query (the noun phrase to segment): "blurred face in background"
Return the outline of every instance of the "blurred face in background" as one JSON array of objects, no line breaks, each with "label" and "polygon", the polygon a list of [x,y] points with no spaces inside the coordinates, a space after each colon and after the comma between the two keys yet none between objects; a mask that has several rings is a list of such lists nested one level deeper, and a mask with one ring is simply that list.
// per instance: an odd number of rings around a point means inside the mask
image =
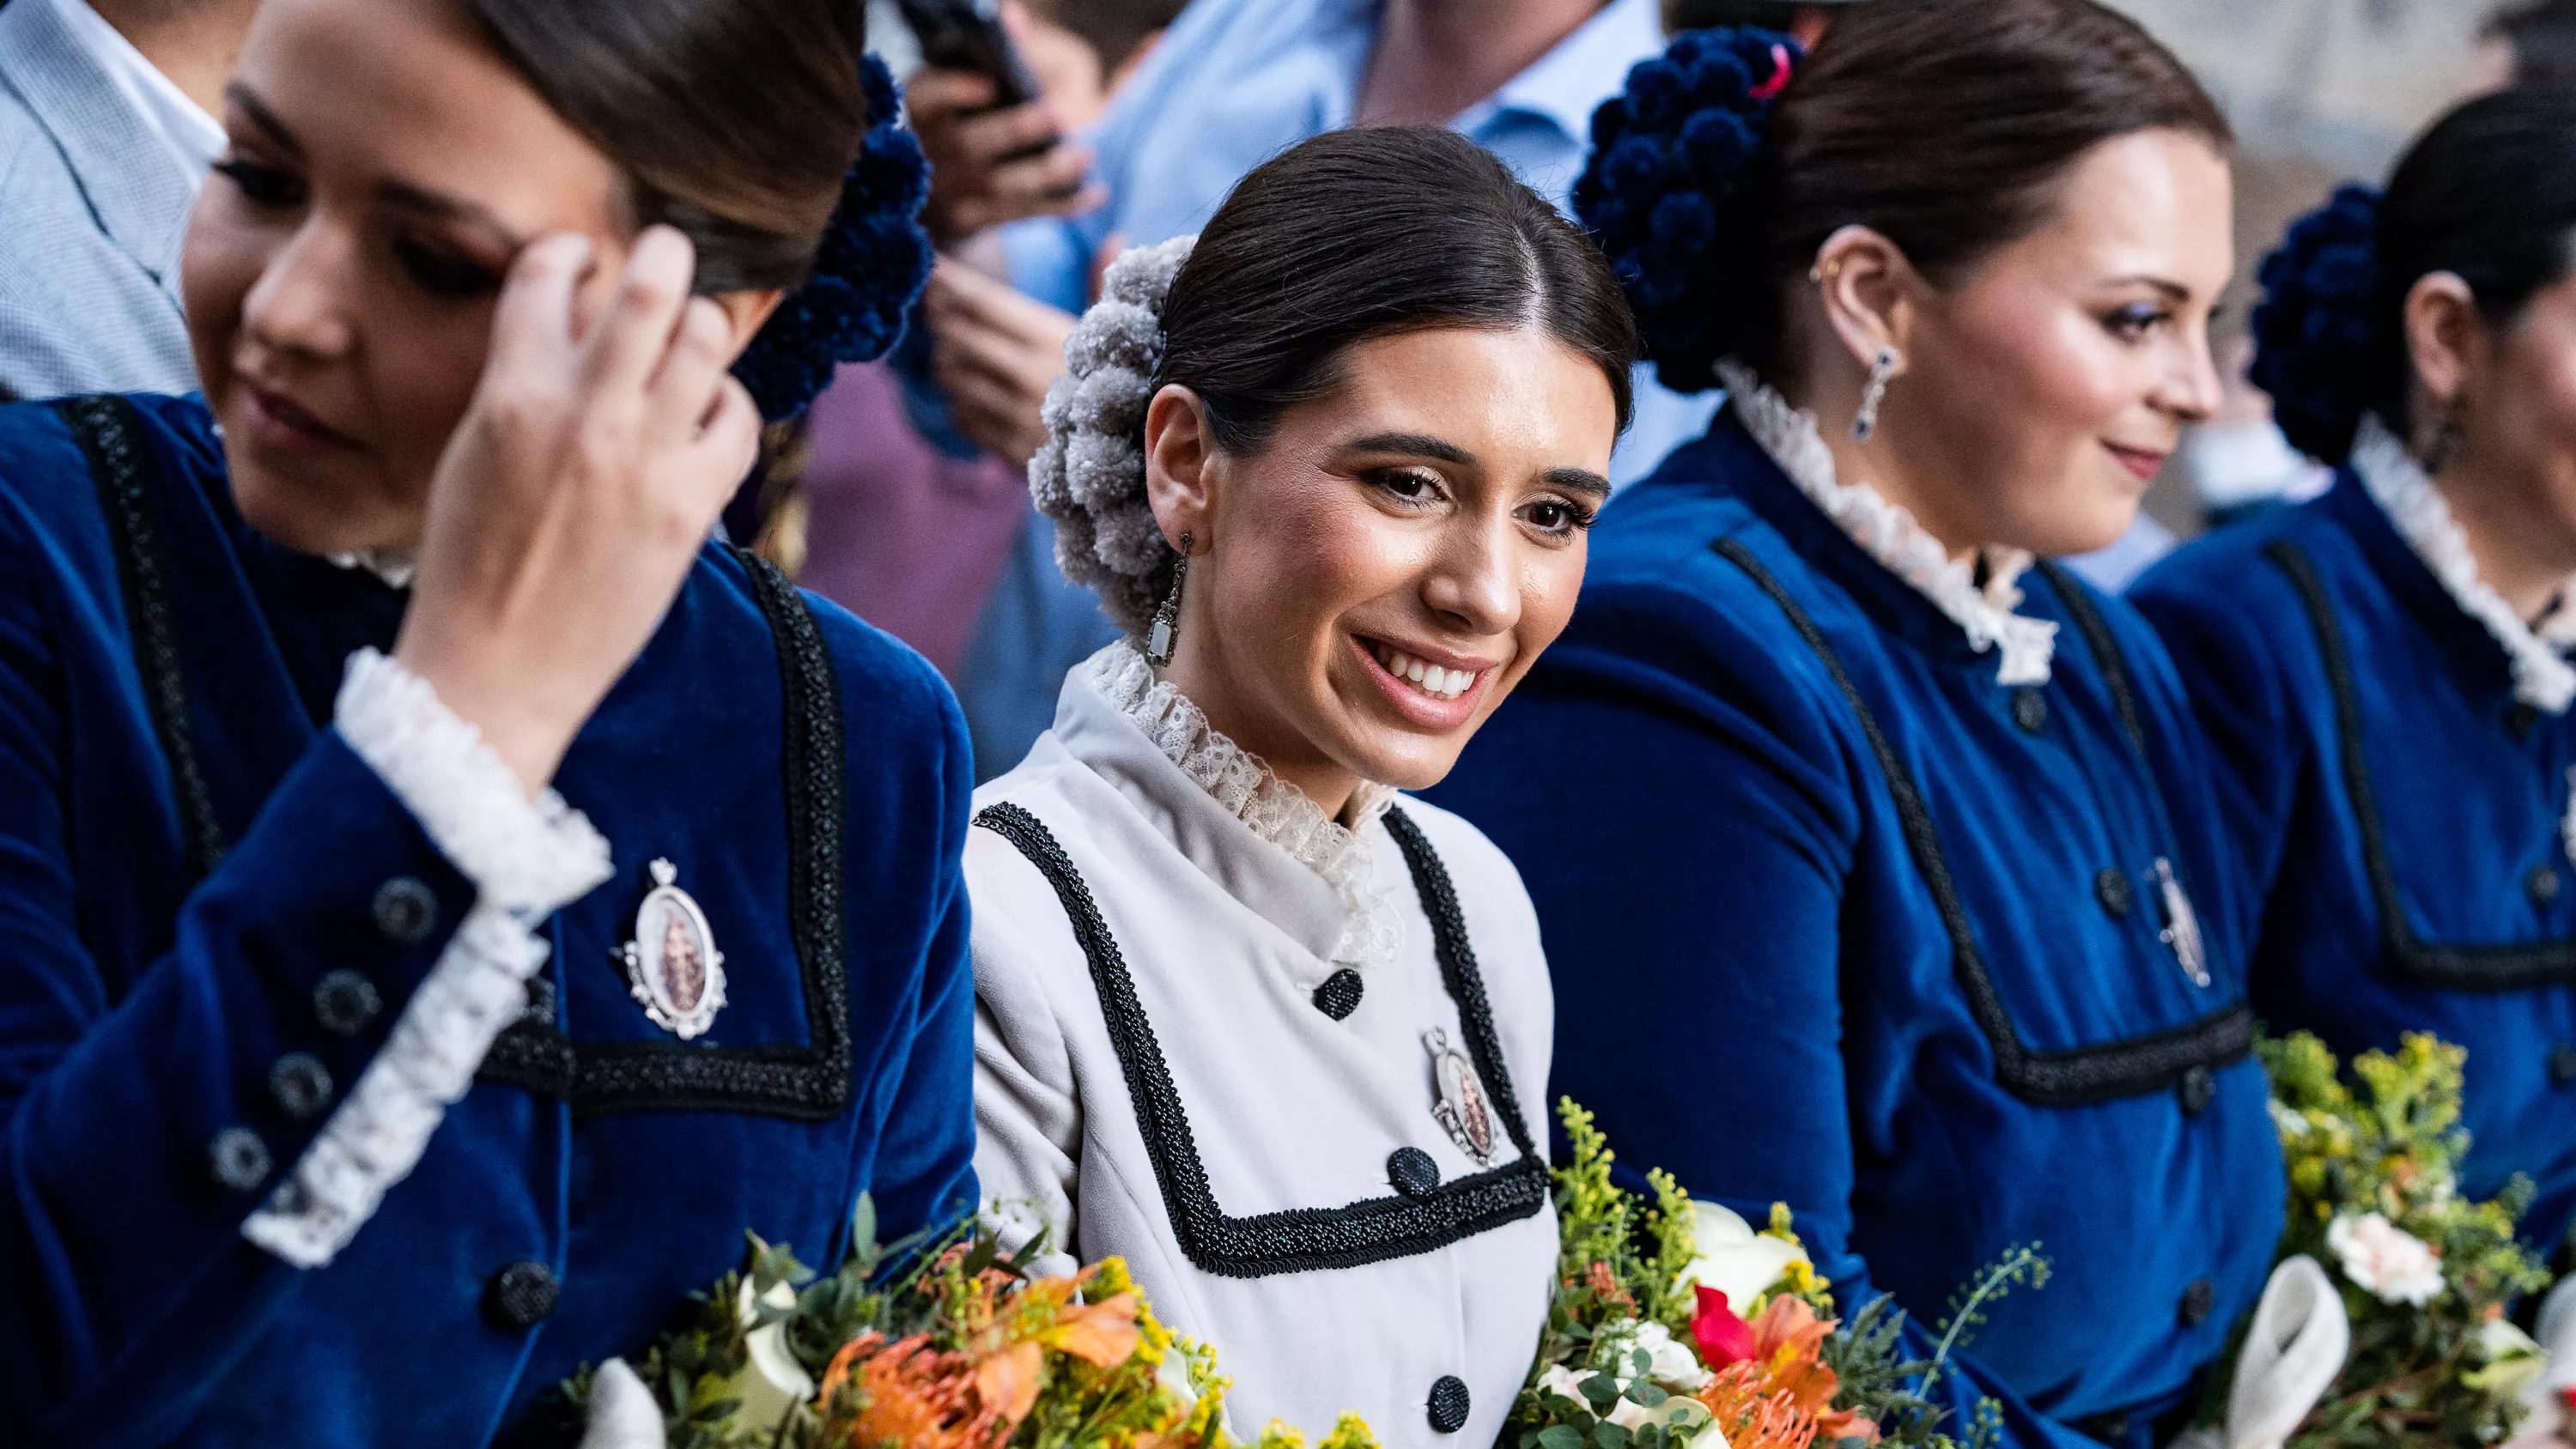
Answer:
[{"label": "blurred face in background", "polygon": [[[2114,138],[2088,151],[2066,171],[2050,218],[2033,233],[1999,247],[1949,287],[1934,287],[1902,265],[1892,266],[1884,315],[1903,365],[1887,391],[1875,438],[1861,445],[1828,431],[1846,476],[1866,479],[1908,510],[1955,554],[1991,544],[2062,556],[2106,547],[2130,528],[2145,493],[2189,424],[2209,418],[2222,398],[2209,344],[2209,317],[2233,271],[2230,174],[2226,159],[2196,135],[2157,129]],[[1836,245],[1867,245],[1871,235],[1829,242],[1819,268],[1829,275],[1837,268]],[[1832,342],[1849,348],[1850,328]]]},{"label": "blurred face in background", "polygon": [[1472,735],[1567,624],[1585,571],[1585,531],[1609,492],[1605,476],[1617,429],[1616,401],[1599,365],[1543,331],[1449,328],[1365,341],[1346,350],[1332,394],[1286,410],[1266,447],[1241,457],[1215,445],[1194,395],[1169,386],[1154,400],[1147,423],[1149,487],[1166,538],[1194,535],[1175,658],[1164,676],[1242,746],[1332,810],[1363,780],[1419,790],[1443,779]]},{"label": "blurred face in background", "polygon": [[2492,321],[2480,314],[2465,283],[2448,273],[2426,278],[2413,288],[2408,318],[2419,379],[2413,412],[2429,435],[2431,419],[2454,418],[2457,433],[2439,478],[2488,570],[2539,575],[2542,590],[2553,591],[2576,564],[2576,276],[2541,289],[2511,320]]},{"label": "blurred face in background", "polygon": [[583,303],[595,308],[620,272],[633,231],[618,167],[559,117],[483,40],[467,12],[451,0],[266,0],[251,30],[223,111],[229,144],[189,223],[183,273],[189,326],[207,401],[222,426],[236,499],[251,524],[283,544],[312,553],[407,548],[419,539],[431,472],[483,371],[496,291],[518,249],[544,233],[573,231],[591,239],[596,264]]}]

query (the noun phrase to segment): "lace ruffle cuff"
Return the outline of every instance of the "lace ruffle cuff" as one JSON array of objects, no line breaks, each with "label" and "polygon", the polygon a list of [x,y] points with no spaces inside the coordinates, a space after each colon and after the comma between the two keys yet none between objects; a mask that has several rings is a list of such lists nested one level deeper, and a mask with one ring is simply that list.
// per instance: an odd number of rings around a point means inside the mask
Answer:
[{"label": "lace ruffle cuff", "polygon": [[356,1235],[389,1190],[416,1166],[447,1107],[463,1097],[494,1040],[524,1009],[526,982],[544,965],[549,949],[533,929],[554,911],[606,881],[611,869],[608,845],[586,818],[549,789],[534,799],[475,729],[443,706],[429,685],[373,649],[352,657],[336,707],[335,725],[348,744],[415,816],[432,842],[478,889],[476,904],[406,1005],[384,1045],[279,1188],[242,1225],[244,1237],[298,1268],[323,1267]]}]

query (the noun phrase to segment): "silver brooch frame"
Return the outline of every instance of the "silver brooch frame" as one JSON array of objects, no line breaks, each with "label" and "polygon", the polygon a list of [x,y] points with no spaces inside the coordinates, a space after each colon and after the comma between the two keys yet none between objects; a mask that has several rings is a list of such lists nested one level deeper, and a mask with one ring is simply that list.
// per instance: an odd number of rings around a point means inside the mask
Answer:
[{"label": "silver brooch frame", "polygon": [[1422,1039],[1432,1059],[1435,1095],[1433,1114],[1452,1139],[1481,1168],[1491,1167],[1498,1143],[1495,1121],[1473,1064],[1451,1044],[1444,1029],[1434,1027]]},{"label": "silver brooch frame", "polygon": [[676,883],[676,868],[669,860],[655,859],[648,868],[655,884],[637,907],[634,936],[617,953],[626,971],[632,996],[654,1023],[685,1041],[706,1032],[727,1000],[723,958],[701,906]]}]

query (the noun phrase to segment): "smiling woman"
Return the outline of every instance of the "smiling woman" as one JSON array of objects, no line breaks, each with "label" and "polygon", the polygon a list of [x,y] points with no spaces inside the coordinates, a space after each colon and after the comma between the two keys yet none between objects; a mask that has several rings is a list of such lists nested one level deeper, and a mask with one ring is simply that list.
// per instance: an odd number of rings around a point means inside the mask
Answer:
[{"label": "smiling woman", "polygon": [[1123,1255],[1168,1321],[1220,1348],[1246,1424],[1277,1415],[1319,1429],[1348,1409],[1397,1439],[1492,1443],[1537,1346],[1556,1252],[1541,1121],[1551,1010],[1534,918],[1515,871],[1472,827],[1394,792],[1432,785],[1567,623],[1625,411],[1635,333],[1613,278],[1585,239],[1487,153],[1445,130],[1335,132],[1295,147],[1243,180],[1201,235],[1122,257],[1073,339],[1031,480],[1071,575],[1094,585],[1129,637],[1074,671],[1049,731],[1019,767],[984,788],[968,857],[978,1001],[978,1169],[989,1199],[1034,1201],[1065,1250]]},{"label": "smiling woman", "polygon": [[677,1296],[733,1265],[744,1228],[835,1260],[862,1192],[890,1240],[971,1206],[970,1009],[962,862],[968,768],[954,703],[920,659],[707,535],[750,465],[760,417],[793,411],[835,360],[880,348],[924,276],[920,164],[849,0],[274,0],[262,6],[227,94],[229,146],[190,223],[184,274],[204,398],[96,397],[0,409],[0,1144],[16,1167],[0,1200],[0,1389],[34,1442],[462,1446],[543,1434],[551,1388],[577,1365],[642,1347]]},{"label": "smiling woman", "polygon": [[[1569,634],[1472,745],[1437,799],[1485,828],[1529,870],[1560,988],[1556,1086],[1589,1106],[1621,1152],[1754,1219],[1783,1201],[1846,1308],[1888,1295],[1920,1324],[1941,1322],[1961,1287],[2017,1244],[2042,1243],[2055,1268],[2045,1289],[2006,1301],[1937,1392],[1964,1425],[1992,1398],[2001,1445],[2164,1444],[2258,1292],[2282,1223],[2283,1183],[2243,991],[2241,898],[2200,738],[2169,661],[2140,619],[2037,556],[2098,548],[2124,531],[2163,452],[2217,399],[2205,319],[2230,270],[2228,129],[2191,76],[2132,23],[2091,0],[1912,0],[1850,8],[1807,58],[1787,36],[1748,30],[1685,33],[1602,111],[1576,205],[1616,258],[1666,384],[1728,389],[1718,423],[1608,510]],[[1578,785],[1533,785],[1534,763],[1585,759]],[[1645,1043],[1688,1041],[1689,1071]]]}]

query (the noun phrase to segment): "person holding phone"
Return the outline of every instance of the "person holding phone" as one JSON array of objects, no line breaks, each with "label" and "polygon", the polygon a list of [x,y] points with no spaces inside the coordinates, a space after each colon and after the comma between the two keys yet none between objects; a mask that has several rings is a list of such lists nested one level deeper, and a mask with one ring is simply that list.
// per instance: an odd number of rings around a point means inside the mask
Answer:
[{"label": "person holding phone", "polygon": [[964,739],[949,695],[919,658],[707,535],[753,461],[762,416],[790,413],[834,360],[884,346],[927,265],[910,213],[923,178],[854,0],[662,0],[606,26],[583,0],[267,0],[226,93],[227,147],[187,229],[186,305],[203,398],[110,394],[0,409],[0,1128],[12,1169],[0,1203],[0,1369],[13,1427],[44,1443],[472,1446],[537,1430],[550,1389],[582,1364],[641,1349],[682,1296],[737,1264],[745,1229],[828,1263],[843,1252],[863,1193],[886,1240],[945,1224],[974,1201]]}]

